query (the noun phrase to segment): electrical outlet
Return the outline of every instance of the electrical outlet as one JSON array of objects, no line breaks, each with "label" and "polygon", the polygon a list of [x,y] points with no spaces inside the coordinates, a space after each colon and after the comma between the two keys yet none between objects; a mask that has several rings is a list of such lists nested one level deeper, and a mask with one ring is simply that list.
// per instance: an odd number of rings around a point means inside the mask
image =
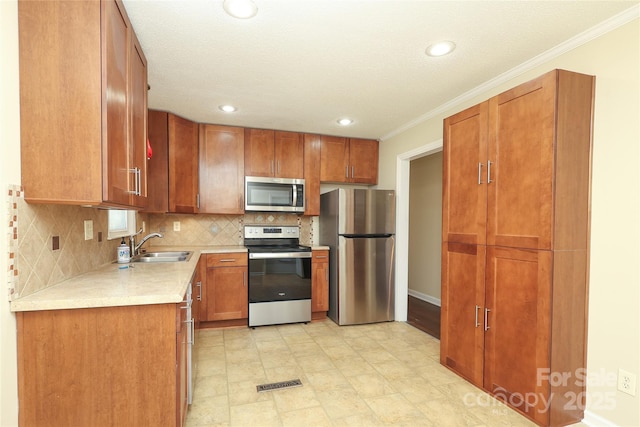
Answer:
[{"label": "electrical outlet", "polygon": [[173,224],[173,231],[179,232],[180,230],[180,221],[174,221]]},{"label": "electrical outlet", "polygon": [[84,238],[85,240],[89,240],[93,239],[93,221],[91,220],[85,220],[84,223]]},{"label": "electrical outlet", "polygon": [[619,369],[618,378],[618,390],[619,390],[632,396],[635,396],[636,392],[636,375],[622,369]]}]

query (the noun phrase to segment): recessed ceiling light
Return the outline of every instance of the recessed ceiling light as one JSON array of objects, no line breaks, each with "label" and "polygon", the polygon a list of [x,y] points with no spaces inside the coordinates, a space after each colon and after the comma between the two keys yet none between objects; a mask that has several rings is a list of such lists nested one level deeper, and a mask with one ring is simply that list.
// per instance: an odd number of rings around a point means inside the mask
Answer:
[{"label": "recessed ceiling light", "polygon": [[337,120],[337,123],[342,126],[347,126],[353,124],[354,120],[349,118],[342,118]]},{"label": "recessed ceiling light", "polygon": [[231,105],[220,105],[218,108],[222,111],[224,112],[231,113],[237,111],[237,108]]},{"label": "recessed ceiling light", "polygon": [[252,17],[256,15],[258,10],[256,4],[251,0],[225,0],[223,4],[224,10],[230,15],[236,18],[243,19],[247,19]]},{"label": "recessed ceiling light", "polygon": [[431,45],[426,49],[425,53],[430,56],[436,57],[445,55],[452,52],[456,46],[452,41],[442,41],[444,42],[439,42]]}]

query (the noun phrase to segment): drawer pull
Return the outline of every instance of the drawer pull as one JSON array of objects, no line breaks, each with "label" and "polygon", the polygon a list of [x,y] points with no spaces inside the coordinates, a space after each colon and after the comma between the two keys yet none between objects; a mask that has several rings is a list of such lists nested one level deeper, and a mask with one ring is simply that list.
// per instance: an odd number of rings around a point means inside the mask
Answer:
[{"label": "drawer pull", "polygon": [[319,255],[314,258],[319,259],[325,259],[329,257],[325,255],[321,256]]},{"label": "drawer pull", "polygon": [[220,260],[218,261],[220,262],[236,262],[236,259],[222,259]]}]

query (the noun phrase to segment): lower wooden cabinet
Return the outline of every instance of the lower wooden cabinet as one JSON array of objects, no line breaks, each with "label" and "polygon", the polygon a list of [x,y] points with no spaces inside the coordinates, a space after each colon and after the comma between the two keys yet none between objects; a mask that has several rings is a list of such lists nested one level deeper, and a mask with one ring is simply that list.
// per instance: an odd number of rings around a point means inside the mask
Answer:
[{"label": "lower wooden cabinet", "polygon": [[200,310],[200,321],[218,321],[244,319],[248,319],[248,256],[246,252],[206,254],[206,283],[203,287],[203,295]]},{"label": "lower wooden cabinet", "polygon": [[[441,363],[480,387],[506,402],[540,425],[560,426],[576,422],[583,417],[585,391],[584,376],[586,331],[584,325],[586,318],[586,292],[584,278],[587,272],[585,251],[570,251],[560,252],[444,242],[442,269]],[[563,381],[550,381],[561,377]]]},{"label": "lower wooden cabinet", "polygon": [[181,426],[184,421],[186,396],[186,324],[182,322],[186,311],[178,308],[184,304],[156,304],[148,305],[22,312],[17,313],[19,420],[20,426],[131,426],[142,425],[165,426]]},{"label": "lower wooden cabinet", "polygon": [[329,264],[328,250],[314,250],[312,253],[312,318],[324,317],[329,309],[328,286]]}]

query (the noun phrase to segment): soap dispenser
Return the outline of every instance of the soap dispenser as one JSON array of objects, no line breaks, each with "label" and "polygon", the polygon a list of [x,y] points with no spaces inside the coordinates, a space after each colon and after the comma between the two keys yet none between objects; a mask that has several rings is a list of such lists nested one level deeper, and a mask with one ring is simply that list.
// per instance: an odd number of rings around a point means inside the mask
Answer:
[{"label": "soap dispenser", "polygon": [[130,261],[130,249],[129,247],[125,242],[124,236],[121,241],[121,243],[118,247],[117,255],[117,262],[120,263],[129,263]]}]

